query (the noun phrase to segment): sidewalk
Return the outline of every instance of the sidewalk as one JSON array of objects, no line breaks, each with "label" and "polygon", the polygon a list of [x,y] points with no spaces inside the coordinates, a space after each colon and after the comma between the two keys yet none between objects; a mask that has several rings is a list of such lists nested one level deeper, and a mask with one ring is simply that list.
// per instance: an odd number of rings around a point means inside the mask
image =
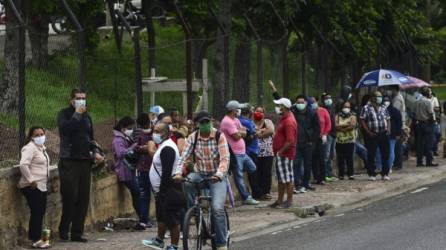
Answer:
[{"label": "sidewalk", "polygon": [[[356,180],[348,180],[332,182],[324,186],[315,186],[317,191],[294,195],[295,208],[288,210],[269,209],[267,205],[273,202],[263,202],[258,206],[241,206],[229,210],[231,229],[231,239],[239,239],[248,238],[262,230],[289,223],[303,223],[307,221],[306,217],[316,218],[320,216],[315,213],[315,206],[319,212],[329,209],[327,213],[335,212],[351,206],[360,206],[381,199],[397,195],[410,190],[436,182],[446,177],[446,161],[438,157],[437,161],[441,166],[436,168],[415,168],[415,159],[411,158],[405,165],[403,170],[395,171],[391,175],[392,181],[384,182],[380,180],[373,182],[368,181],[366,174],[361,173],[356,176]],[[53,249],[65,249],[69,250],[86,249],[93,249],[97,250],[104,249],[147,249],[142,246],[141,240],[155,236],[156,229],[151,229],[144,232],[117,231],[113,232],[90,232],[85,236],[90,240],[88,244],[53,242]]]}]

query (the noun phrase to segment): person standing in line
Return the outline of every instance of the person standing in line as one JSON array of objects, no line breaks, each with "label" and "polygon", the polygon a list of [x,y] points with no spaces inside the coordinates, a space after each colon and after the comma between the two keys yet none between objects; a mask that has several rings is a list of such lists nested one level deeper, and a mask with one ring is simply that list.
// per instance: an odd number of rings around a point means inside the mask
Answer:
[{"label": "person standing in line", "polygon": [[156,215],[158,225],[157,236],[151,239],[142,241],[142,245],[158,249],[163,249],[165,244],[164,241],[167,230],[169,230],[171,237],[171,245],[166,248],[166,250],[178,250],[180,235],[181,213],[183,207],[179,206],[173,207],[168,203],[175,198],[182,199],[179,197],[173,197],[169,196],[175,193],[169,191],[169,189],[176,189],[177,191],[181,189],[181,184],[174,183],[172,176],[175,172],[175,168],[180,158],[179,152],[177,146],[170,137],[171,130],[169,129],[169,125],[162,122],[159,122],[155,127],[153,133],[153,140],[158,146],[158,147],[153,158],[152,166],[150,170],[150,181],[155,195]]},{"label": "person standing in line", "polygon": [[241,125],[246,128],[247,134],[244,138],[245,143],[246,147],[246,152],[248,156],[249,156],[256,166],[256,171],[252,172],[253,173],[248,173],[248,178],[252,193],[253,198],[257,200],[260,199],[263,194],[260,189],[260,185],[259,181],[258,170],[259,163],[258,160],[259,148],[258,139],[256,135],[256,127],[254,123],[250,118],[251,114],[251,108],[248,104],[243,108],[241,110],[241,114],[239,118]]},{"label": "person standing in line", "polygon": [[433,134],[434,132],[433,141],[433,145],[432,149],[433,153],[433,156],[439,156],[438,151],[438,145],[440,141],[441,137],[441,130],[440,126],[441,122],[441,115],[440,110],[441,112],[440,105],[438,99],[432,91],[433,90],[429,89],[429,93],[430,93],[428,97],[431,102],[434,114],[434,120],[435,122],[433,128]]},{"label": "person standing in line", "polygon": [[[327,140],[332,125],[331,122],[330,115],[326,108],[319,107],[317,98],[313,97],[309,97],[309,104],[312,110],[316,112],[318,116],[320,124],[320,138],[316,143],[313,152],[312,166],[313,174],[315,180],[315,184],[324,185],[326,177],[326,165],[329,160],[325,161],[325,155],[329,156],[329,152],[325,154],[329,149],[330,145]],[[323,157],[320,157],[322,152]]]},{"label": "person standing in line", "polygon": [[[429,88],[426,87],[421,90],[422,97],[417,100],[414,106],[415,117],[416,121],[416,140],[417,162],[417,167],[436,167],[439,165],[433,162],[432,145],[434,133],[434,129],[435,117],[434,112],[431,101],[429,100],[430,92]],[[425,157],[426,164],[425,166],[423,161]]]},{"label": "person standing in line", "polygon": [[[294,115],[289,111],[292,106],[290,99],[282,98],[278,100],[274,100],[276,107],[276,114],[282,115],[273,140],[273,150],[276,156],[276,173],[278,180],[278,198],[274,203],[270,205],[273,208],[284,208],[286,209],[292,207],[293,201],[293,188],[294,184],[293,167],[293,162],[296,152],[296,146],[298,134],[298,127]],[[287,201],[283,201],[285,191],[287,195]]]},{"label": "person standing in line", "polygon": [[239,193],[245,205],[256,205],[260,203],[251,196],[244,182],[244,169],[249,173],[252,173],[256,171],[256,166],[246,153],[245,141],[243,139],[247,133],[246,128],[242,126],[238,118],[241,112],[241,108],[246,107],[233,99],[226,104],[227,112],[220,125],[220,131],[225,134],[225,136],[232,151],[235,156],[237,162],[237,166],[233,173],[235,183]]},{"label": "person standing in line", "polygon": [[388,161],[389,155],[389,149],[388,136],[389,136],[391,127],[390,122],[390,116],[386,108],[383,104],[383,96],[379,91],[375,91],[372,96],[370,103],[366,104],[362,109],[359,117],[361,126],[364,132],[364,139],[368,155],[367,170],[370,181],[376,181],[376,168],[375,159],[376,149],[380,150],[382,166],[381,175],[383,180],[387,181],[391,179],[388,177],[389,169]]},{"label": "person standing in line", "polygon": [[337,132],[336,139],[336,148],[338,168],[338,178],[343,181],[345,173],[345,165],[347,165],[347,175],[349,180],[354,180],[354,163],[353,159],[355,144],[357,137],[357,133],[356,129],[357,123],[356,116],[351,110],[351,106],[350,102],[346,101],[342,105],[341,111],[337,114],[335,120],[335,124]]},{"label": "person standing in line", "polygon": [[323,148],[323,164],[325,167],[326,180],[330,182],[332,181],[336,181],[336,177],[333,176],[332,171],[332,162],[334,155],[336,144],[336,126],[334,126],[335,122],[336,111],[334,105],[331,95],[327,93],[323,93],[321,96],[322,107],[326,109],[329,114],[331,127],[327,136],[326,143]]},{"label": "person standing in line", "polygon": [[19,167],[21,173],[21,177],[18,185],[22,193],[25,197],[30,210],[30,215],[28,231],[28,237],[31,242],[31,248],[50,248],[49,239],[42,239],[42,231],[43,219],[46,211],[47,195],[47,186],[49,175],[49,158],[45,150],[44,144],[46,139],[45,134],[45,130],[41,127],[35,126],[30,128],[26,140],[26,144],[21,151],[21,157]]},{"label": "person standing in line", "polygon": [[259,200],[271,200],[272,198],[270,193],[272,180],[272,167],[274,158],[273,145],[273,137],[275,129],[273,122],[269,119],[265,119],[265,109],[261,106],[257,106],[253,115],[253,119],[256,127],[256,135],[258,139],[259,143],[259,153],[257,169],[259,178],[259,182],[262,195]]},{"label": "person standing in line", "polygon": [[62,215],[59,227],[59,236],[62,241],[68,241],[71,228],[71,241],[83,242],[87,242],[87,239],[83,238],[85,220],[89,206],[91,179],[91,166],[94,161],[99,162],[103,161],[103,157],[91,143],[94,140],[92,119],[87,111],[86,92],[81,89],[73,89],[71,95],[70,106],[61,110],[58,115],[58,127],[60,135],[60,159],[58,167],[60,182],[60,189],[62,201]]}]

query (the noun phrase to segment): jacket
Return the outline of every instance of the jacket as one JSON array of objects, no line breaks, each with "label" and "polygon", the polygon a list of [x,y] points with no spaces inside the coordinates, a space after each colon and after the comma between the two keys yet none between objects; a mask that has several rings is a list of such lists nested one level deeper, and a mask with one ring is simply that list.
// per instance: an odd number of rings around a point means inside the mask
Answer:
[{"label": "jacket", "polygon": [[125,166],[124,161],[125,156],[129,150],[134,149],[137,144],[132,141],[129,137],[125,136],[121,131],[113,130],[114,137],[112,144],[112,149],[115,163],[113,168],[119,180],[123,182],[132,180],[134,175],[129,168]]},{"label": "jacket", "polygon": [[92,154],[93,147],[92,149],[91,141],[94,140],[92,122],[91,118],[87,112],[83,114],[76,113],[74,107],[71,106],[61,110],[58,115],[58,125],[60,137],[60,159],[93,159]]},{"label": "jacket", "polygon": [[31,141],[21,149],[21,157],[19,166],[21,174],[21,177],[18,186],[22,188],[29,186],[33,182],[37,182],[37,187],[40,191],[45,192],[47,191],[47,183],[49,175],[49,158],[45,150],[45,146],[38,146],[33,142]]},{"label": "jacket", "polygon": [[298,127],[298,131],[300,131],[298,138],[298,143],[315,143],[319,140],[320,136],[320,125],[318,116],[316,111],[307,108],[304,114],[297,110],[297,109],[293,104],[291,110],[294,115],[297,122]]}]

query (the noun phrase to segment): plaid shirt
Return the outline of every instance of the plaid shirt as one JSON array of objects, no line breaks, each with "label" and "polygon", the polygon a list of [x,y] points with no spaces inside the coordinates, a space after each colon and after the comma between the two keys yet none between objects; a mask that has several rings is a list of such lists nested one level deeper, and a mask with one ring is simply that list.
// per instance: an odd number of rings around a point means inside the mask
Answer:
[{"label": "plaid shirt", "polygon": [[227,141],[225,136],[222,132],[219,139],[218,146],[215,138],[217,129],[212,129],[211,133],[209,138],[203,138],[199,135],[197,138],[198,140],[196,144],[194,152],[192,152],[195,138],[198,131],[193,133],[187,138],[184,150],[173,174],[181,174],[187,167],[188,163],[193,162],[193,154],[195,153],[194,173],[195,172],[208,176],[215,175],[222,178],[227,174],[230,156]]},{"label": "plaid shirt", "polygon": [[363,107],[360,114],[360,119],[365,120],[367,124],[368,129],[372,132],[377,133],[382,133],[387,131],[390,118],[389,112],[388,112],[386,107],[383,105],[379,106],[377,112],[372,105],[372,104],[369,103]]}]

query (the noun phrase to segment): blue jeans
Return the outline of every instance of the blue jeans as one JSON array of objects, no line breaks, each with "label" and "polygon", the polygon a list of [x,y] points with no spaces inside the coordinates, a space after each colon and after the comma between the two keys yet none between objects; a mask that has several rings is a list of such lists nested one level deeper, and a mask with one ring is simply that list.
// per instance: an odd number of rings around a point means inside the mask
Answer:
[{"label": "blue jeans", "polygon": [[293,167],[294,177],[294,183],[296,188],[300,186],[309,187],[309,182],[311,177],[312,163],[312,159],[313,145],[306,143],[298,143],[296,150],[296,155]]},{"label": "blue jeans", "polygon": [[355,142],[355,146],[354,148],[355,154],[359,157],[360,157],[363,162],[364,166],[367,167],[367,150],[364,145],[362,145],[358,140]]},{"label": "blue jeans", "polygon": [[247,171],[248,173],[252,173],[256,171],[256,166],[250,157],[246,154],[235,154],[235,155],[237,162],[237,167],[233,173],[235,183],[242,200],[246,200],[250,195],[249,191],[246,186],[244,182],[244,171]]},{"label": "blue jeans", "polygon": [[336,142],[335,138],[330,135],[328,135],[326,144],[323,145],[323,164],[325,168],[325,173],[326,177],[331,177],[332,175],[332,161],[334,153]]},{"label": "blue jeans", "polygon": [[120,182],[130,191],[132,202],[133,207],[139,218],[139,220],[141,220],[140,209],[140,199],[139,188],[137,179],[135,175],[134,174],[132,180]]},{"label": "blue jeans", "polygon": [[[395,151],[396,139],[394,138],[389,137],[389,157],[388,162],[389,170],[391,170],[394,164],[395,156]],[[383,169],[382,168],[381,155],[379,150],[377,150],[376,153],[375,162],[376,160],[376,168],[379,170]]]},{"label": "blue jeans", "polygon": [[[225,178],[220,182],[214,183],[210,185],[209,189],[204,190],[207,194],[209,191],[212,198],[211,205],[212,209],[212,213],[214,224],[214,229],[216,237],[216,246],[219,247],[226,246],[227,236],[227,232],[226,215],[224,207],[226,199],[227,191],[227,178]],[[196,194],[195,187],[190,183],[185,183],[184,186],[185,193],[188,205],[188,209],[193,205]],[[203,178],[200,174],[196,173],[192,173],[187,176],[193,182],[199,182]]]},{"label": "blue jeans", "polygon": [[149,221],[149,211],[151,196],[151,186],[149,174],[149,171],[142,171],[144,172],[139,172],[139,176],[137,176],[137,178],[139,189],[139,195],[140,205],[139,210],[140,222],[147,224]]},{"label": "blue jeans", "polygon": [[433,152],[438,153],[438,145],[440,141],[441,135],[440,125],[438,123],[433,125],[433,134],[434,132],[433,139],[433,146],[432,148]]}]

